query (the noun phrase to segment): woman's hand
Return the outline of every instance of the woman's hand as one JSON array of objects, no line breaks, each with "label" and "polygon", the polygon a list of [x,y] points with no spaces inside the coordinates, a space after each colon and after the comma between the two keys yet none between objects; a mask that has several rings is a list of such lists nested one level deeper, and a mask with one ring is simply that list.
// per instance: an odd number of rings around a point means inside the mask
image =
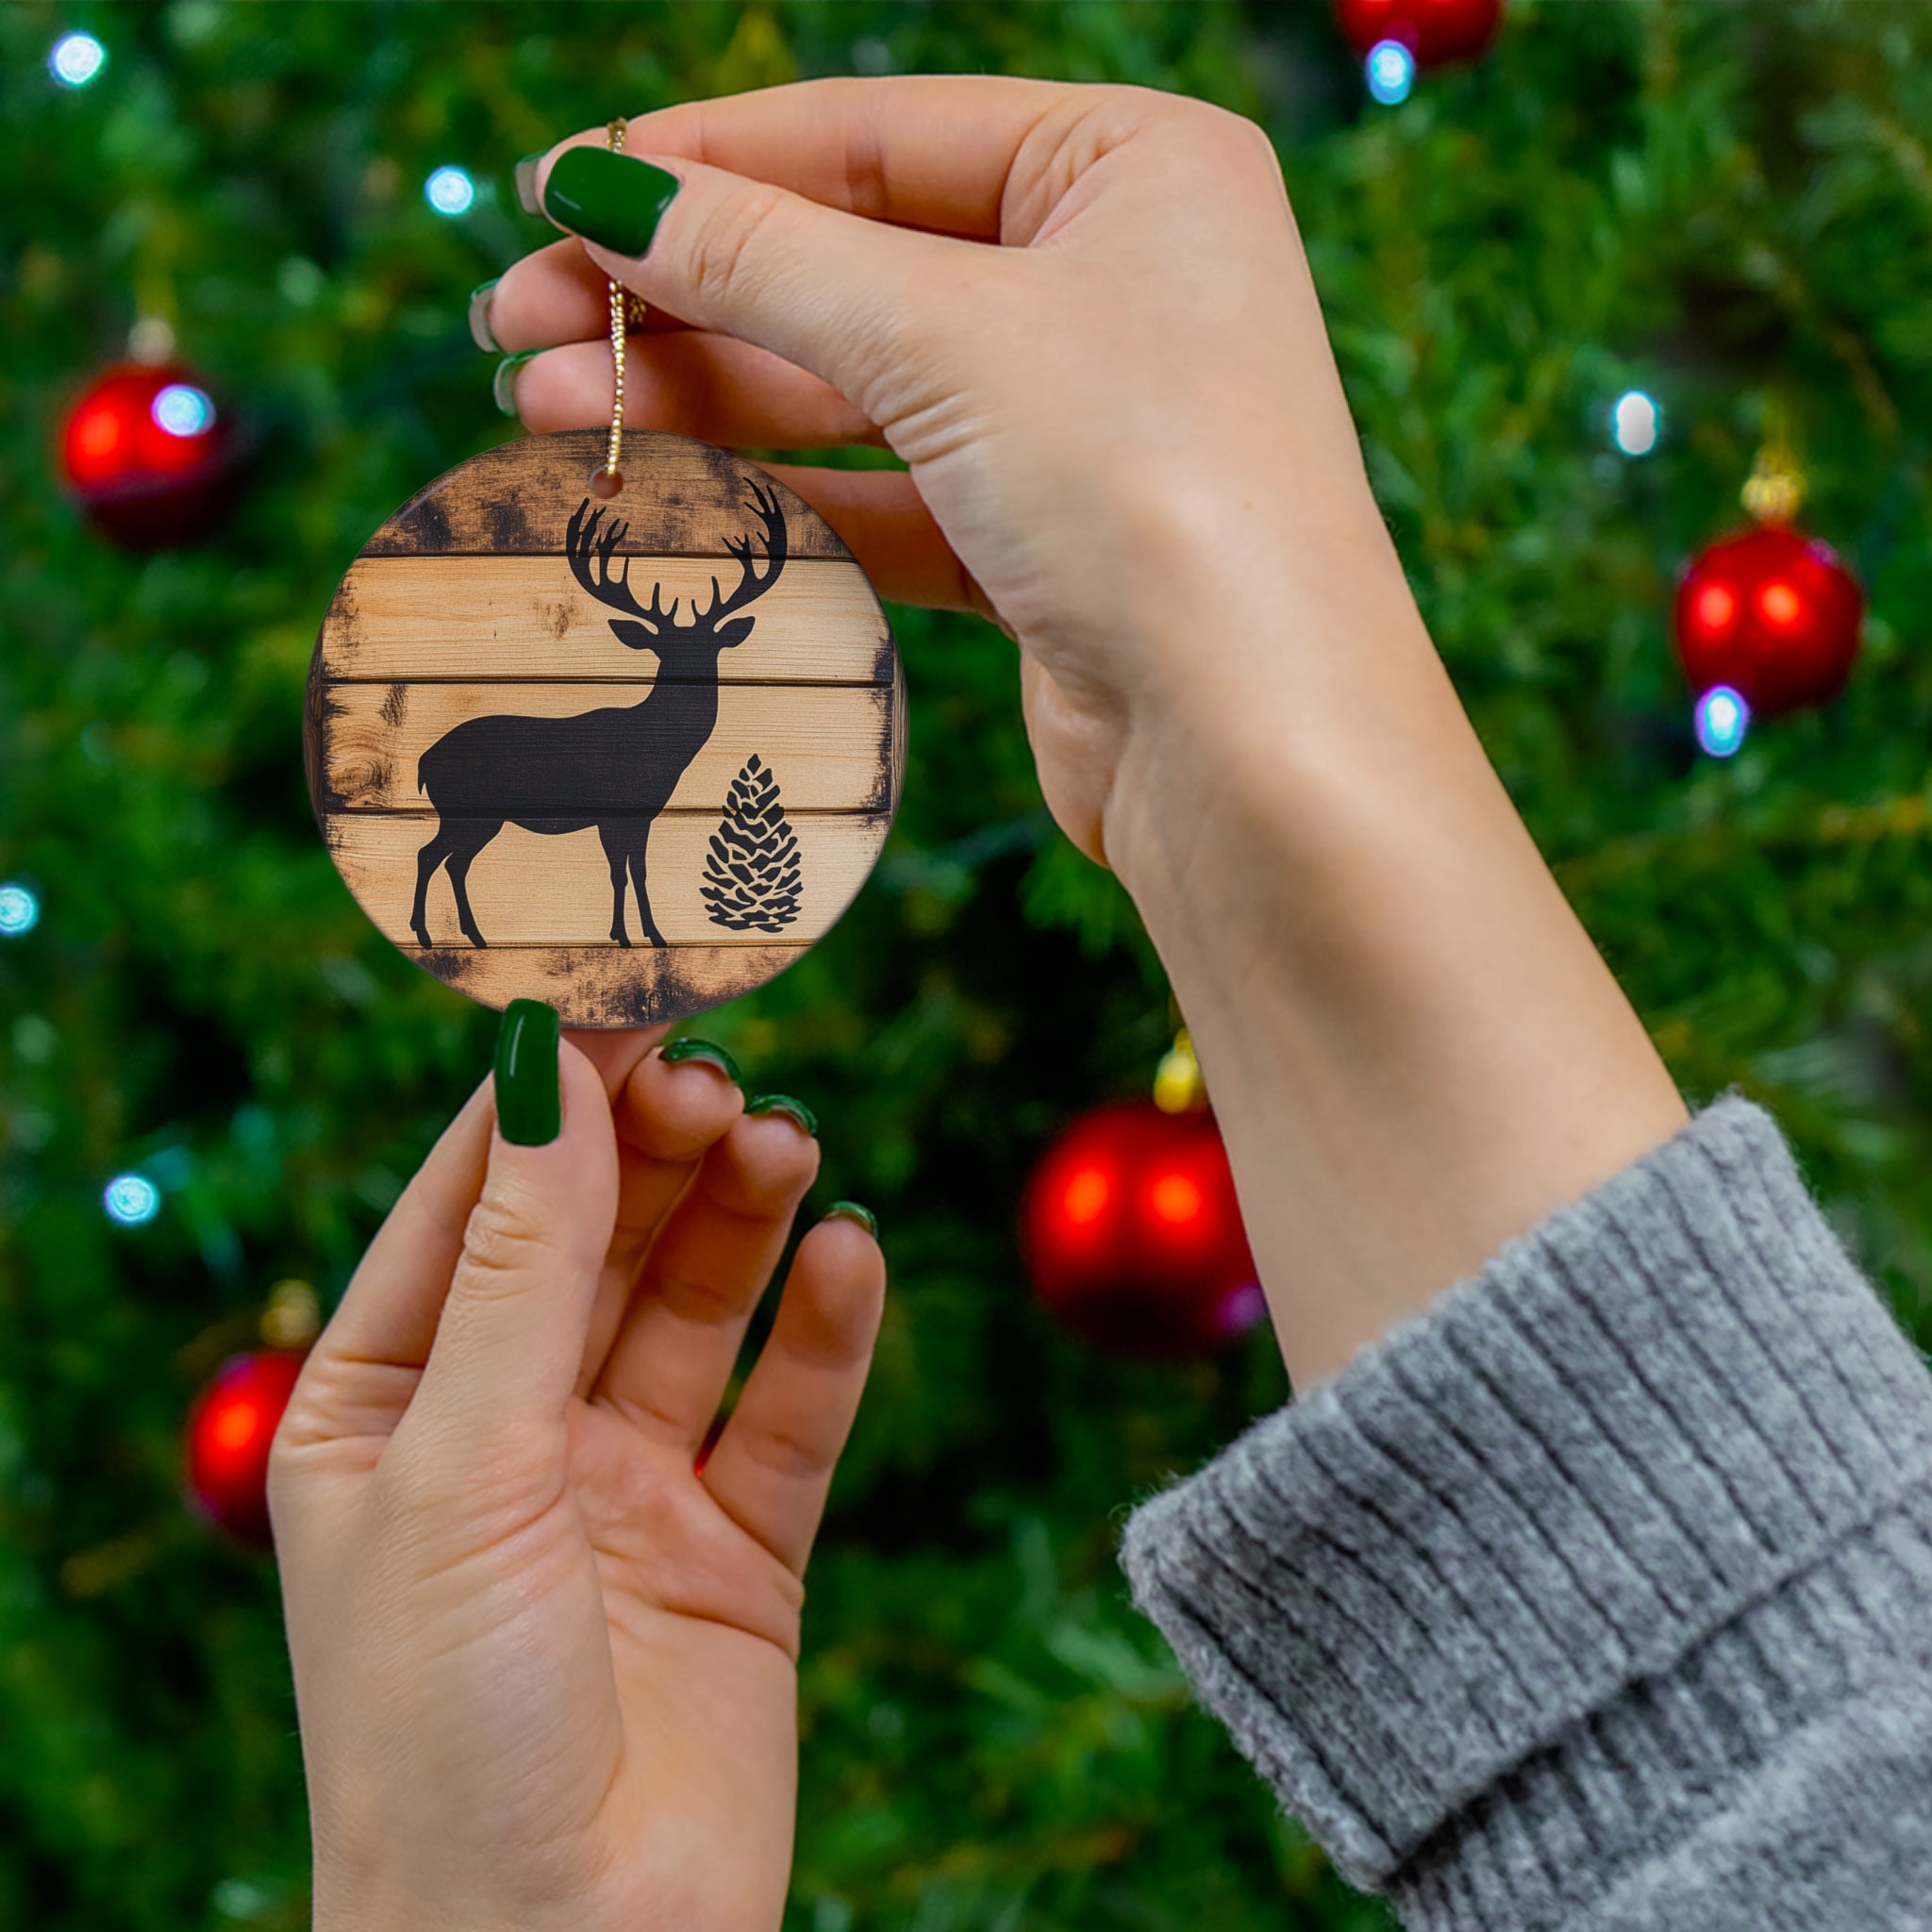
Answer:
[{"label": "woman's hand", "polygon": [[542,1146],[506,1141],[488,1085],[458,1115],[391,1213],[307,1364],[275,1446],[270,1490],[308,1777],[318,1931],[671,1927],[770,1932],[781,1916],[791,1856],[796,1766],[794,1677],[805,1568],[833,1467],[858,1406],[882,1304],[884,1265],[867,1226],[837,1210],[800,1244],[769,1340],[715,1448],[697,1469],[747,1324],[818,1166],[817,1144],[793,1104],[748,1114],[722,1058],[666,1063],[638,1033],[560,1045],[561,1132]]},{"label": "woman's hand", "polygon": [[[1367,481],[1273,149],[1253,123],[1196,101],[1143,91],[978,78],[914,77],[886,82],[824,82],[675,108],[630,121],[625,156],[608,156],[601,132],[579,136],[521,176],[534,203],[584,236],[516,263],[489,298],[488,327],[507,349],[558,345],[514,370],[514,401],[528,427],[547,430],[608,421],[608,273],[682,325],[632,337],[625,381],[629,420],[724,443],[799,449],[861,441],[890,445],[910,472],[776,471],[829,517],[888,599],[974,607],[996,617],[1021,643],[1025,712],[1048,804],[1077,844],[1131,873],[1136,809],[1115,794],[1118,767],[1146,724],[1207,718],[1210,687],[1249,694],[1296,630],[1325,645],[1339,623],[1331,577],[1380,583],[1399,608],[1407,593]],[[1302,558],[1321,568],[1295,574],[1282,623],[1227,623],[1228,596],[1262,559]],[[646,157],[677,183],[647,250],[599,247],[662,191]],[[575,146],[609,182],[550,194],[552,169]]]},{"label": "woman's hand", "polygon": [[605,276],[619,278],[674,324],[632,338],[625,403],[633,424],[765,448],[882,441],[907,460],[907,472],[781,471],[844,536],[886,596],[985,608],[1017,639],[1024,711],[1046,800],[1069,836],[1122,876],[1167,967],[1201,1054],[1278,1335],[1297,1384],[1315,1379],[1522,1232],[1675,1131],[1685,1110],[1656,1052],[1519,822],[1438,662],[1369,487],[1277,165],[1258,129],[1209,106],[1144,92],[967,76],[820,82],[675,108],[632,120],[623,157],[589,132],[519,169],[520,188],[575,236],[516,263],[481,300],[480,333],[538,356],[511,371],[516,407],[535,429],[603,422],[612,400]]}]

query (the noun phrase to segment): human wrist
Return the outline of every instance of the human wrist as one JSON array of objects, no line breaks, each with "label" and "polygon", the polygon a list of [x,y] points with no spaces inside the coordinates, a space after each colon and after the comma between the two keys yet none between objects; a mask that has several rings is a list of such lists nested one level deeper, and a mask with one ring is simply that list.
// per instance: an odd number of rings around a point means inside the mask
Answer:
[{"label": "human wrist", "polygon": [[[432,1857],[430,1869],[399,1855],[399,1839],[378,1828],[317,1838],[311,1878],[311,1932],[532,1932],[536,1923],[507,1907],[495,1908],[476,1893],[476,1874],[434,1869],[436,1844],[441,1833],[434,1824],[420,1820],[410,1829],[409,1838]],[[381,1803],[373,1790],[363,1795],[369,1803]]]},{"label": "human wrist", "polygon": [[1577,1198],[1677,1129],[1684,1108],[1640,1024],[1559,891],[1482,750],[1408,599],[1362,582],[1338,595],[1295,585],[1273,599],[1282,626],[1323,606],[1329,627],[1243,655],[1233,681],[1219,664],[1126,732],[1105,820],[1106,852],[1140,908],[1189,1021],[1226,1140],[1257,1264],[1294,1382],[1319,1379],[1551,1211]]},{"label": "human wrist", "polygon": [[313,1887],[311,1932],[541,1932],[552,1922],[510,1909],[492,1910],[448,1891],[428,1899],[393,1885],[347,1890],[329,1887],[319,1870]]},{"label": "human wrist", "polygon": [[[1246,856],[1297,868],[1323,864],[1339,798],[1359,785],[1386,786],[1391,751],[1468,754],[1475,743],[1427,634],[1385,527],[1369,501],[1366,515],[1342,493],[1338,501],[1248,509],[1252,530],[1230,542],[1232,516],[1197,495],[1193,516],[1172,508],[1136,532],[1137,601],[1150,613],[1134,641],[1139,672],[1124,703],[1119,752],[1101,825],[1107,861],[1147,914],[1174,893],[1198,894],[1201,833],[1211,830]],[[1268,554],[1265,531],[1290,530]]]}]

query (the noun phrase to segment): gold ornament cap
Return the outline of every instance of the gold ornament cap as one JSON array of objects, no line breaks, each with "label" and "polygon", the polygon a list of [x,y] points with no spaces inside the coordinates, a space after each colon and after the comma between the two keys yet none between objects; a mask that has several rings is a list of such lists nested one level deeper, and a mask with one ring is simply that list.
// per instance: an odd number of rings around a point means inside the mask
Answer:
[{"label": "gold ornament cap", "polygon": [[1206,1108],[1207,1102],[1205,1084],[1189,1031],[1184,1025],[1176,1032],[1173,1045],[1163,1057],[1157,1071],[1153,1087],[1153,1099],[1163,1112],[1177,1114]]},{"label": "gold ornament cap", "polygon": [[307,1349],[317,1338],[321,1325],[319,1298],[313,1285],[304,1280],[290,1278],[277,1283],[270,1292],[259,1324],[260,1339],[271,1348],[293,1350]]},{"label": "gold ornament cap", "polygon": [[1740,493],[1743,508],[1756,522],[1782,525],[1794,522],[1804,503],[1807,486],[1803,468],[1791,440],[1785,408],[1774,401],[1766,405],[1764,435],[1750,475]]}]

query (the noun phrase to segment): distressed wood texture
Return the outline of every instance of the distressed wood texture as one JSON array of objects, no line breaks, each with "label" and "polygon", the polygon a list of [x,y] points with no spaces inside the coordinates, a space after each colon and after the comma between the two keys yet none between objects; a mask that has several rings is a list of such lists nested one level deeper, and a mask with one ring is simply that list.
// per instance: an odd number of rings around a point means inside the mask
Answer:
[{"label": "distressed wood texture", "polygon": [[[383,525],[360,553],[366,557],[560,555],[561,528],[555,516],[559,505],[566,518],[605,459],[607,431],[597,427],[517,439],[471,458],[429,484]],[[623,470],[627,486],[612,506],[629,528],[617,555],[724,558],[726,541],[743,534],[744,477],[755,474],[777,491],[792,538],[792,557],[849,559],[850,553],[835,532],[794,493],[728,452],[691,440],[659,433],[630,432],[625,439]]]},{"label": "distressed wood texture", "polygon": [[[720,686],[717,725],[671,794],[666,810],[720,810],[736,774],[755,752],[781,775],[787,810],[876,812],[891,809],[893,708],[890,687]],[[421,756],[448,730],[471,717],[490,712],[562,719],[600,707],[634,706],[649,695],[650,680],[625,686],[571,684],[337,683],[325,685],[320,724],[325,808],[327,812],[387,810],[434,815],[416,775]],[[573,802],[581,808],[625,808],[622,796],[599,798],[587,783]]]},{"label": "distressed wood texture", "polygon": [[[579,587],[557,558],[362,558],[353,564],[329,608],[320,640],[323,674],[327,679],[409,680],[446,675],[457,661],[470,680],[556,678],[588,681],[632,679],[650,671],[651,657],[618,641],[606,623],[609,613]],[[888,684],[892,676],[893,643],[878,601],[856,561],[791,559],[772,591],[758,602],[752,637],[718,658],[717,680]],[[661,584],[666,604],[709,598],[718,560],[641,556],[630,559],[630,580],[641,587]]]},{"label": "distressed wood texture", "polygon": [[425,949],[411,944],[399,949],[411,960],[469,997],[499,1010],[517,998],[540,999],[557,1008],[568,1025],[590,1028],[637,1026],[701,1011],[752,991],[807,954],[808,946],[725,947],[686,946],[624,952],[610,946],[476,950],[465,945]]},{"label": "distressed wood texture", "polygon": [[391,518],[347,572],[319,632],[305,707],[304,758],[318,822],[341,876],[378,929],[425,970],[488,1006],[542,998],[575,1026],[614,1026],[675,1020],[749,991],[802,956],[839,918],[878,858],[903,783],[907,717],[903,675],[883,610],[854,559],[814,511],[753,464],[684,439],[646,434],[626,438],[624,490],[609,503],[590,499],[587,480],[603,459],[603,431],[577,431],[508,443],[445,475]]}]

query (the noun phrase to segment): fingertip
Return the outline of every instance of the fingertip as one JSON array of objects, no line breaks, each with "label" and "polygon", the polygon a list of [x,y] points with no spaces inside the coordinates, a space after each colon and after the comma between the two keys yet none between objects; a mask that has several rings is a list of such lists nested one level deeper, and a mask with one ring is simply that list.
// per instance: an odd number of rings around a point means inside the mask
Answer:
[{"label": "fingertip", "polygon": [[842,1358],[869,1353],[883,1315],[888,1277],[883,1255],[874,1235],[859,1223],[842,1215],[826,1215],[808,1231],[799,1245],[790,1286],[795,1292],[793,1344],[812,1355]]},{"label": "fingertip", "polygon": [[807,1233],[800,1243],[799,1253],[838,1271],[859,1273],[883,1284],[885,1273],[883,1253],[874,1228],[846,1212],[828,1211]]},{"label": "fingertip", "polygon": [[885,1259],[874,1232],[848,1215],[828,1213],[809,1228],[798,1247],[795,1269],[812,1303],[828,1319],[862,1333],[867,1347],[876,1329],[886,1297],[888,1274]]},{"label": "fingertip", "polygon": [[631,1070],[617,1101],[618,1128],[626,1143],[649,1158],[688,1162],[700,1157],[733,1127],[742,1113],[744,1096],[730,1072],[711,1058],[691,1054],[670,1060],[660,1052],[643,1056]]},{"label": "fingertip", "polygon": [[611,408],[608,345],[592,342],[589,358],[577,352],[586,345],[573,344],[525,352],[522,356],[507,358],[499,367],[495,394],[499,407],[515,415],[533,435],[608,423]]},{"label": "fingertip", "polygon": [[875,1242],[878,1235],[878,1220],[872,1210],[856,1201],[842,1199],[834,1202],[822,1218],[825,1220],[845,1220],[858,1224]]},{"label": "fingertip", "polygon": [[727,1141],[736,1166],[747,1175],[765,1182],[764,1192],[775,1186],[796,1189],[800,1195],[816,1176],[822,1156],[814,1119],[801,1118],[802,1105],[794,1102],[779,1108],[772,1103],[786,1096],[761,1096],[746,1102],[743,1112],[734,1124]]},{"label": "fingertip", "polygon": [[657,1047],[669,1029],[668,1023],[653,1026],[623,1029],[563,1029],[562,1039],[595,1065],[608,1093],[614,1099],[622,1091],[634,1069]]},{"label": "fingertip", "polygon": [[518,158],[513,167],[513,182],[516,198],[524,212],[532,216],[541,214],[540,170],[550,151],[542,150]]},{"label": "fingertip", "polygon": [[[610,1139],[610,1100],[599,1067],[575,1042],[557,1032],[545,1036],[541,1011],[530,1016],[517,1013],[518,1007],[541,1007],[541,1003],[516,1001],[506,1014],[493,1079],[493,1128],[491,1152],[492,1169],[507,1156],[517,1161],[580,1163],[587,1149]],[[520,1021],[527,1030],[520,1039],[512,1021]]]},{"label": "fingertip", "polygon": [[517,201],[525,213],[549,220],[543,202],[543,190],[558,158],[572,147],[589,144],[608,145],[608,130],[581,130],[543,149],[520,158],[513,166],[513,181]]},{"label": "fingertip", "polygon": [[815,1180],[820,1159],[820,1145],[788,1116],[746,1111],[737,1113],[727,1128],[704,1153],[705,1190],[729,1213],[754,1219],[791,1218]]},{"label": "fingertip", "polygon": [[538,999],[512,999],[502,1012],[494,1051],[494,1089],[497,1132],[503,1141],[519,1146],[542,1146],[556,1140],[560,1132],[559,1017],[555,1008]]}]

